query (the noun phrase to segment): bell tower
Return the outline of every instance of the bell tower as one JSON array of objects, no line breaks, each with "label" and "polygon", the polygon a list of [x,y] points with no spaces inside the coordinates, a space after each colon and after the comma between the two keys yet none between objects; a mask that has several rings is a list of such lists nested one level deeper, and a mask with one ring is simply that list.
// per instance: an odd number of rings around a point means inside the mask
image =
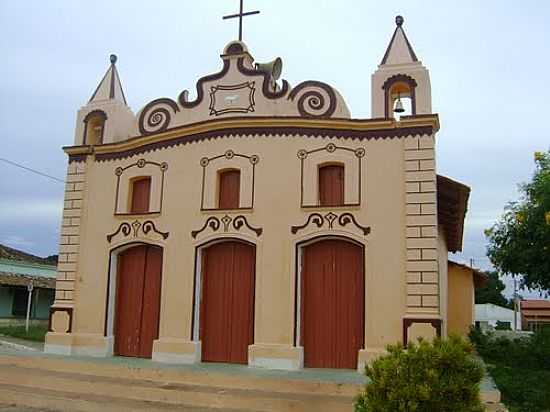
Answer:
[{"label": "bell tower", "polygon": [[114,142],[127,139],[133,132],[133,126],[135,122],[135,117],[128,105],[126,100],[117,68],[116,69],[117,55],[110,55],[110,65],[101,81],[94,92],[87,104],[78,111],[75,132],[75,145],[89,145],[91,146]]},{"label": "bell tower", "polygon": [[[404,18],[398,15],[395,20],[396,27],[382,60],[372,78],[372,118],[394,118],[396,113],[404,113],[408,115],[431,114],[431,90],[429,72],[418,59],[403,29]],[[406,105],[403,100],[407,100]]]}]

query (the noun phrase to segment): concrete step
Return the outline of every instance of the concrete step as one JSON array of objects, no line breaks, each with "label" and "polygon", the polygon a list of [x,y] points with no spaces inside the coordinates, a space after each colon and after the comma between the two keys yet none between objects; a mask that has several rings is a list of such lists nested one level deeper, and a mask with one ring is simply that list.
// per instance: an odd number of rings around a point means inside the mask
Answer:
[{"label": "concrete step", "polygon": [[[229,365],[211,365],[180,367],[169,367],[148,362],[113,358],[109,360],[85,359],[39,355],[35,356],[0,356],[0,404],[14,404],[18,407],[39,408],[38,411],[73,411],[77,412],[100,411],[176,411],[203,412],[227,411],[256,412],[304,411],[349,412],[353,411],[353,399],[359,392],[363,385],[361,376],[350,372],[318,371],[294,372],[273,372]],[[485,385],[482,395],[487,411],[506,412],[506,408],[500,403],[500,395],[496,389]],[[316,379],[317,374],[325,379]]]},{"label": "concrete step", "polygon": [[[352,411],[353,397],[357,391],[352,395],[339,393],[334,387],[331,394],[326,394],[318,386],[332,386],[311,382],[298,382],[304,386],[294,384],[289,391],[280,390],[286,386],[278,381],[274,388],[264,379],[254,379],[238,376],[228,377],[195,375],[199,378],[193,382],[192,376],[180,377],[179,382],[165,380],[161,371],[149,379],[121,376],[108,376],[90,373],[90,368],[74,371],[75,362],[55,361],[48,366],[36,358],[21,359],[21,363],[31,360],[39,365],[18,365],[16,361],[5,363],[0,357],[0,399],[4,402],[9,401],[22,406],[34,407],[38,406],[58,411],[113,411],[138,410],[231,411],[264,412],[287,411],[317,411],[321,410],[329,412]],[[152,376],[155,371],[149,371]],[[311,393],[306,390],[314,389]]]}]

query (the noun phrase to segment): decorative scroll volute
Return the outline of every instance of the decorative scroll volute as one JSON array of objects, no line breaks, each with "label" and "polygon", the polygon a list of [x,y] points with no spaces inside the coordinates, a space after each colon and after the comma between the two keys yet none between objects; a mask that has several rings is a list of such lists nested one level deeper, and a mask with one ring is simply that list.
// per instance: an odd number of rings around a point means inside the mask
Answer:
[{"label": "decorative scroll volute", "polygon": [[330,118],[334,113],[337,106],[337,97],[332,87],[324,83],[316,81],[307,81],[300,84],[291,90],[288,98],[292,101],[296,103],[299,114],[304,117],[317,118]]},{"label": "decorative scroll volute", "polygon": [[200,229],[194,230],[191,233],[192,238],[194,239],[208,228],[209,228],[214,232],[221,230],[226,233],[235,232],[239,232],[244,228],[256,234],[257,238],[262,235],[264,229],[252,226],[244,215],[239,215],[234,217],[227,215],[220,218],[213,216],[208,217],[203,225]]},{"label": "decorative scroll volute", "polygon": [[359,230],[364,237],[371,233],[371,227],[360,225],[352,213],[346,212],[339,215],[332,212],[330,212],[323,214],[315,212],[310,214],[304,224],[291,226],[291,233],[296,234],[301,231],[307,229],[310,225],[315,227],[320,230],[323,228],[330,230],[334,230],[336,228],[336,224],[343,228],[348,226]]},{"label": "decorative scroll volute", "polygon": [[139,130],[142,135],[147,135],[161,132],[169,128],[173,119],[173,115],[180,110],[176,102],[167,98],[161,98],[153,101],[146,105],[141,112],[138,122]]},{"label": "decorative scroll volute", "polygon": [[149,237],[154,235],[158,235],[162,240],[166,240],[169,236],[169,232],[160,231],[152,220],[147,220],[142,223],[138,219],[130,223],[128,222],[122,222],[114,232],[106,236],[108,242],[111,243],[114,238],[118,236],[127,237],[131,235],[134,237]]}]

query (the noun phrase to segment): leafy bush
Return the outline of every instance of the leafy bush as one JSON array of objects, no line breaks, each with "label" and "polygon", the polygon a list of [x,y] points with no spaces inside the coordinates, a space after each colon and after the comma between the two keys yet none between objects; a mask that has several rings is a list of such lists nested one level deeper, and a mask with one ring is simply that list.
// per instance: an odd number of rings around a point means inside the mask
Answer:
[{"label": "leafy bush", "polygon": [[501,392],[503,402],[513,411],[521,412],[550,411],[550,331],[542,330],[529,337],[524,337],[512,339],[504,337],[495,338],[490,332],[486,334],[474,329],[470,332],[470,339],[475,345],[478,352],[486,362],[490,373]]},{"label": "leafy bush", "polygon": [[511,330],[511,326],[510,322],[497,321],[495,328],[495,330]]},{"label": "leafy bush", "polygon": [[469,343],[459,337],[451,337],[447,340],[435,339],[432,343],[422,340],[417,344],[410,343],[406,350],[400,345],[390,345],[387,349],[389,354],[376,360],[366,368],[366,375],[369,380],[363,392],[356,399],[355,412],[459,412],[479,412],[483,411],[479,396],[479,385],[483,376],[483,368],[471,356],[473,349]]},{"label": "leafy bush", "polygon": [[479,354],[489,363],[503,363],[510,367],[515,367],[527,369],[544,369],[550,371],[550,330],[542,329],[531,336],[512,339],[505,337],[495,337],[490,333],[486,333],[476,330],[472,330],[469,335],[470,339],[475,346]]}]

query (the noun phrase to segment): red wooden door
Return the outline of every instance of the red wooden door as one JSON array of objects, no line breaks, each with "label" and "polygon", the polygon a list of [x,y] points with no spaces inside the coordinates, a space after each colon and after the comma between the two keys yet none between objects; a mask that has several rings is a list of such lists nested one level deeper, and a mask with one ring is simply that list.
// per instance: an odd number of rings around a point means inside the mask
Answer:
[{"label": "red wooden door", "polygon": [[203,251],[201,312],[200,313],[200,336],[202,348],[202,361],[240,363],[246,364],[248,360],[248,346],[253,343],[254,304],[255,262],[255,248],[250,245],[234,241],[227,241],[212,245]]},{"label": "red wooden door", "polygon": [[132,184],[132,188],[131,213],[145,213],[149,212],[150,203],[151,177],[145,177],[134,180]]},{"label": "red wooden door", "polygon": [[344,166],[340,165],[328,165],[319,168],[319,204],[322,206],[336,206],[344,204]]},{"label": "red wooden door", "polygon": [[358,350],[364,347],[364,288],[363,249],[355,244],[341,240],[330,239],[317,242],[304,247],[301,280],[301,343],[304,348],[304,366],[314,368],[334,368],[357,369]]},{"label": "red wooden door", "polygon": [[154,246],[141,245],[130,248],[119,254],[118,260],[117,286],[115,320],[115,336],[114,351],[116,355],[125,356],[151,358],[153,341],[158,338],[158,332],[160,308],[160,298],[162,263],[162,249]]},{"label": "red wooden door", "polygon": [[239,208],[240,198],[240,170],[227,170],[219,173],[219,209],[232,209]]}]

